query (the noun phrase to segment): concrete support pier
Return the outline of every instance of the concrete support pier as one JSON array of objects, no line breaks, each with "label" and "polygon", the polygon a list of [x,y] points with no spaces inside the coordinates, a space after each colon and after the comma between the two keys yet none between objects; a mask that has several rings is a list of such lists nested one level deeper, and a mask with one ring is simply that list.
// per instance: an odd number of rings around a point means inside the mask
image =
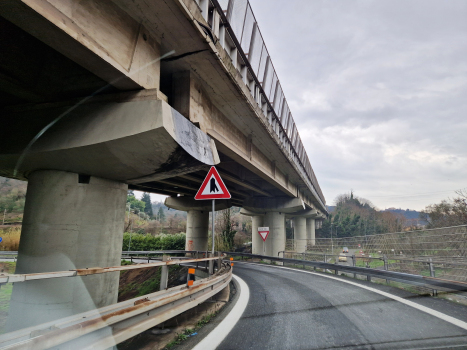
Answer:
[{"label": "concrete support pier", "polygon": [[315,244],[315,219],[313,218],[307,218],[306,221],[306,233],[307,239],[312,246],[316,245]]},{"label": "concrete support pier", "polygon": [[261,216],[253,216],[251,217],[252,221],[252,254],[266,255],[266,244],[258,233],[258,227],[262,227],[263,225],[263,217]]},{"label": "concrete support pier", "polygon": [[269,235],[266,242],[266,255],[277,257],[280,251],[285,251],[286,238],[285,231],[285,214],[281,212],[267,212],[264,218],[264,226],[268,226],[270,231]]},{"label": "concrete support pier", "polygon": [[299,253],[303,253],[306,251],[307,241],[307,227],[306,225],[307,221],[306,217],[298,216],[293,219],[294,227],[294,232],[295,250]]},{"label": "concrete support pier", "polygon": [[186,250],[207,251],[208,249],[208,240],[209,218],[209,211],[188,210],[187,215],[186,247]]},{"label": "concrete support pier", "polygon": [[[198,201],[191,197],[168,197],[165,201],[165,205],[170,208],[178,210],[187,211],[187,226],[185,250],[189,250],[208,251],[208,246],[209,214],[212,210],[212,201]],[[230,200],[217,200],[215,206],[215,210],[217,211],[226,209],[231,207],[232,205]]]},{"label": "concrete support pier", "polygon": [[[61,171],[44,170],[31,173],[29,178],[24,216],[16,270],[16,274],[61,271],[79,268],[96,267],[120,266],[127,188],[126,184],[108,180]],[[16,283],[13,288],[7,324],[8,331],[24,328],[112,304],[117,302],[119,272],[79,277],[60,278]]]}]

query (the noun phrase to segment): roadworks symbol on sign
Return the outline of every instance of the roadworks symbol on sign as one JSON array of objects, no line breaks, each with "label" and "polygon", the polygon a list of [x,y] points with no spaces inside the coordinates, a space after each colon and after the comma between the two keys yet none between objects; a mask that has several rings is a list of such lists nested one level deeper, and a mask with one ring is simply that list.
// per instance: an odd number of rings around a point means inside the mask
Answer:
[{"label": "roadworks symbol on sign", "polygon": [[265,242],[269,234],[269,227],[258,227],[258,234],[260,235],[264,242]]},{"label": "roadworks symbol on sign", "polygon": [[209,171],[206,177],[197,193],[195,197],[196,200],[219,199],[230,199],[231,196],[220,176],[215,167],[213,166]]}]

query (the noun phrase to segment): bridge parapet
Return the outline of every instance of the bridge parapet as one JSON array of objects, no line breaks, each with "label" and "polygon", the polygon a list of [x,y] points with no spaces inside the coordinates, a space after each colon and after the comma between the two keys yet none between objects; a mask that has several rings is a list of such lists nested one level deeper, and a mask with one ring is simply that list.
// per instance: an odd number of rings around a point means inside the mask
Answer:
[{"label": "bridge parapet", "polygon": [[[302,173],[303,178],[312,192],[321,200],[324,209],[325,200],[302,142],[269,53],[267,49],[257,22],[250,5],[249,1],[241,0],[194,0],[199,6],[203,16],[210,27],[205,29],[214,42],[219,42],[229,55],[233,64],[241,74],[243,81],[248,88],[252,96],[262,111],[272,129],[279,139],[286,151]],[[189,0],[184,0],[185,4]]]}]

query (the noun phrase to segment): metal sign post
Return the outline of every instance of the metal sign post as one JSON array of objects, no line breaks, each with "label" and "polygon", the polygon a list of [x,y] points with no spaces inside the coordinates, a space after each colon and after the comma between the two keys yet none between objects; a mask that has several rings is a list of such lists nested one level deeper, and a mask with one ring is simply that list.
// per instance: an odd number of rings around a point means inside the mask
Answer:
[{"label": "metal sign post", "polygon": [[195,196],[195,200],[212,200],[212,254],[214,257],[215,247],[215,199],[230,199],[231,195],[226,187],[217,170],[213,165],[209,171],[207,175],[200,188]]},{"label": "metal sign post", "polygon": [[215,245],[214,235],[215,229],[215,199],[212,199],[212,253],[214,257]]}]

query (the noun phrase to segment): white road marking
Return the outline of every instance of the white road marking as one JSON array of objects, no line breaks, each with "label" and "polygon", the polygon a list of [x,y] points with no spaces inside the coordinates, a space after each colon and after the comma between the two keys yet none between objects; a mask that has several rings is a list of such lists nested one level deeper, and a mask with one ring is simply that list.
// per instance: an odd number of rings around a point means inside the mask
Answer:
[{"label": "white road marking", "polygon": [[240,277],[233,275],[236,280],[240,286],[240,295],[234,307],[218,326],[211,331],[202,341],[195,346],[192,350],[215,350],[230,332],[236,324],[242,315],[248,303],[250,294],[249,289],[247,285]]},{"label": "white road marking", "polygon": [[363,285],[350,281],[345,280],[332,276],[327,276],[322,274],[316,273],[309,271],[300,270],[286,267],[261,264],[247,263],[243,264],[252,264],[260,266],[265,266],[275,268],[279,268],[291,270],[298,272],[307,273],[314,275],[331,279],[341,282],[353,285],[367,290],[384,296],[402,303],[426,313],[439,318],[445,321],[461,328],[467,331],[467,322],[465,322],[440,312],[405,299],[377,289]]}]

